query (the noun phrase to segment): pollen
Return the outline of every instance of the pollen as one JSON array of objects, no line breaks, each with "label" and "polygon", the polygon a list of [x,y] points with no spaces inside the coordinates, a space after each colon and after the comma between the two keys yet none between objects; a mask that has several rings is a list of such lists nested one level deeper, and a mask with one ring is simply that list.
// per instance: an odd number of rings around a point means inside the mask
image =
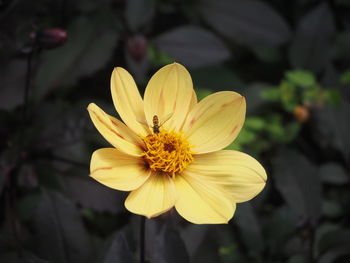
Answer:
[{"label": "pollen", "polygon": [[154,171],[159,172],[163,172],[174,177],[176,173],[178,173],[184,170],[193,160],[193,153],[190,149],[190,145],[181,133],[172,131],[170,132],[163,130],[158,133],[154,133],[147,136],[143,138],[146,147],[145,151],[143,155],[149,167]]}]

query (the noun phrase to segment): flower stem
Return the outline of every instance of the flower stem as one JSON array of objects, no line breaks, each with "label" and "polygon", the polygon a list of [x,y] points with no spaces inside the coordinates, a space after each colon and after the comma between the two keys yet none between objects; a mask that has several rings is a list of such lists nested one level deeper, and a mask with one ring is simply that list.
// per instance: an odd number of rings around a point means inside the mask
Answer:
[{"label": "flower stem", "polygon": [[140,225],[140,263],[145,263],[145,222],[145,217],[143,216],[141,216]]},{"label": "flower stem", "polygon": [[[24,125],[26,121],[27,115],[28,101],[29,93],[31,78],[31,71],[33,52],[35,51],[31,50],[27,56],[27,64],[25,82],[25,88],[23,96],[23,104],[22,121],[22,125]],[[34,47],[33,48],[34,50]]]}]

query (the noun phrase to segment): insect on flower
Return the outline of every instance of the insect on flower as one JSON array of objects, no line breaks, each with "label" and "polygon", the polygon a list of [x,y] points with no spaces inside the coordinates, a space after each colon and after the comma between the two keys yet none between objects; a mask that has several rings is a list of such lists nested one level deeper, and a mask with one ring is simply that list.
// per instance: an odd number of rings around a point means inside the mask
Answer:
[{"label": "insect on flower", "polygon": [[125,202],[125,207],[131,212],[151,218],[159,215],[174,207],[181,216],[190,222],[200,224],[226,223],[233,217],[237,203],[248,201],[257,195],[264,187],[267,179],[266,172],[259,162],[252,157],[241,152],[223,149],[236,138],[244,123],[246,108],[245,98],[234,91],[222,91],[210,95],[199,102],[193,89],[191,76],[181,64],[173,63],[162,68],[151,78],[146,88],[143,100],[132,77],[127,71],[121,68],[114,68],[111,79],[111,89],[113,102],[123,122],[109,115],[92,102],[88,107],[90,116],[96,128],[113,147],[98,149],[92,155],[90,167],[90,176],[99,182],[111,188],[123,191],[131,191]]},{"label": "insect on flower", "polygon": [[[150,126],[151,129],[152,127],[153,133],[158,133],[161,131],[159,130],[162,125],[172,117],[173,113],[171,113],[167,115],[166,116],[161,123],[159,123],[159,119],[157,115],[154,115],[152,119],[153,126]],[[143,125],[148,127],[148,123],[144,120],[137,120],[139,123]]]},{"label": "insect on flower", "polygon": [[173,113],[171,113],[167,115],[166,116],[162,122],[162,123],[159,124],[159,119],[157,115],[154,115],[153,118],[153,124],[152,128],[154,133],[158,133],[160,132],[159,128],[167,121],[172,117]]}]

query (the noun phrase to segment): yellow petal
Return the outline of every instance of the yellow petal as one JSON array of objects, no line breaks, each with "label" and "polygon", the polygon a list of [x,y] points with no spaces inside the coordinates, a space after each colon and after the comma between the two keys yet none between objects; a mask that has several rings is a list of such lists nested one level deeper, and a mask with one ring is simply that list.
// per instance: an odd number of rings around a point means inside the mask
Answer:
[{"label": "yellow petal", "polygon": [[126,125],[136,133],[136,134],[144,136],[148,134],[149,128],[146,126],[141,124],[138,120],[145,120],[144,108],[143,101],[138,90],[134,80],[132,76],[123,68],[118,67],[113,70],[111,78],[111,91],[114,105],[120,116]]},{"label": "yellow petal", "polygon": [[221,91],[208,96],[201,101],[192,109],[187,118],[183,128],[189,142],[194,146],[192,150],[197,153],[205,153],[220,150],[229,145],[237,136],[244,122],[246,109],[245,99],[240,94],[230,91]]},{"label": "yellow petal", "polygon": [[196,107],[197,101],[197,96],[195,91],[193,90],[191,99],[190,103],[189,112],[194,108],[195,105]]},{"label": "yellow petal", "polygon": [[131,155],[137,156],[141,156],[142,152],[143,143],[141,139],[128,128],[127,126],[117,119],[107,114],[94,103],[89,103],[88,109],[90,116],[94,124],[97,129],[105,139],[115,147],[124,152]]},{"label": "yellow petal", "polygon": [[192,80],[190,75],[186,69],[181,65],[177,63],[173,63],[162,68],[152,76],[146,88],[144,97],[145,111],[147,121],[150,126],[153,126],[153,116],[157,115],[160,120],[169,114],[173,114],[171,118],[163,124],[163,128],[170,129],[180,130],[188,113],[192,99],[193,91]]},{"label": "yellow petal", "polygon": [[196,178],[196,175],[187,171],[181,175],[176,176],[175,183],[176,189],[178,193],[178,198],[176,202],[175,207],[178,213],[187,220],[193,223],[200,224],[214,224],[227,223],[233,216],[236,206],[232,201],[230,196],[224,191],[220,187],[216,187],[208,181]]},{"label": "yellow petal", "polygon": [[165,175],[156,174],[152,174],[146,182],[139,188],[131,192],[125,202],[125,206],[130,212],[148,217],[148,218],[155,217],[167,211],[173,207],[177,196],[174,184],[172,180],[169,176]]},{"label": "yellow petal", "polygon": [[93,153],[90,165],[90,176],[102,184],[114,189],[125,191],[130,191],[136,189],[146,181],[150,175],[150,170],[145,168],[145,164],[141,158],[128,155],[116,149],[112,148],[104,148],[97,150]]},{"label": "yellow petal", "polygon": [[221,151],[205,154],[200,154],[195,156],[195,161],[188,166],[186,171],[196,174],[196,177],[201,180],[205,180],[222,187],[231,195],[235,203],[248,201],[260,193],[266,184],[267,176],[265,170],[261,164],[251,156],[241,152],[228,150],[223,150]]}]

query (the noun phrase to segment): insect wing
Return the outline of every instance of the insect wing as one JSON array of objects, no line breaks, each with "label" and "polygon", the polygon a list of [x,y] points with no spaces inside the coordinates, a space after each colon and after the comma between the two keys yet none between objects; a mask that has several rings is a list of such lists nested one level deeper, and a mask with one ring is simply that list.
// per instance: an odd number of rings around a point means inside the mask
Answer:
[{"label": "insect wing", "polygon": [[168,114],[163,117],[162,118],[161,122],[160,122],[159,126],[161,126],[172,117],[174,113],[170,113]]}]

